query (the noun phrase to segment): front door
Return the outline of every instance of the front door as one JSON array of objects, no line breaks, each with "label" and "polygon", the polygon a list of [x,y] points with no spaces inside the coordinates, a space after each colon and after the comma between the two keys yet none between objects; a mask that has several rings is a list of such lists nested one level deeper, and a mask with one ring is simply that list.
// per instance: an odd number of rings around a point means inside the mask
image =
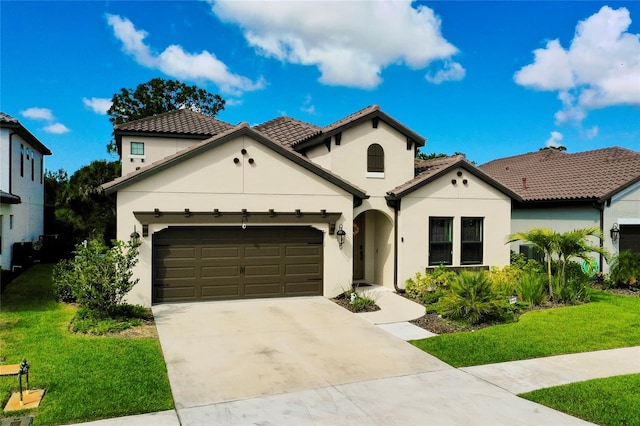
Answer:
[{"label": "front door", "polygon": [[364,260],[365,256],[364,251],[365,219],[364,221],[365,215],[361,213],[354,221],[353,240],[354,244],[353,251],[353,280],[363,280],[365,268],[364,265]]}]

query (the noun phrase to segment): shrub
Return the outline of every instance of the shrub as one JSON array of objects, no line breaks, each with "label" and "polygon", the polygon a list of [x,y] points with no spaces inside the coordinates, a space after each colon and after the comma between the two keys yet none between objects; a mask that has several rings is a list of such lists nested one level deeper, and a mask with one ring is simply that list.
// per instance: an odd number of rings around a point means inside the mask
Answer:
[{"label": "shrub", "polygon": [[510,296],[516,289],[516,284],[523,272],[522,270],[517,267],[510,266],[506,266],[502,268],[498,267],[491,267],[488,276],[493,286],[495,293],[504,296]]},{"label": "shrub", "polygon": [[621,251],[613,259],[610,269],[610,278],[612,285],[616,287],[620,286],[639,287],[640,275],[640,253],[636,253],[629,251]]},{"label": "shrub", "polygon": [[456,272],[449,269],[443,265],[439,265],[430,272],[430,274],[438,287],[445,288],[449,288],[451,284],[456,278],[458,274]]},{"label": "shrub", "polygon": [[564,284],[561,276],[554,277],[553,283],[554,289],[554,299],[556,302],[568,304],[574,304],[589,301],[591,297],[590,286],[589,288],[590,281],[589,277],[581,271],[581,265],[576,262],[568,262],[566,266],[566,281]]},{"label": "shrub", "polygon": [[521,275],[520,275],[516,284],[516,292],[519,298],[530,305],[537,306],[541,305],[545,298],[545,291],[547,284],[546,277],[539,272],[531,271],[523,271]]},{"label": "shrub", "polygon": [[431,274],[424,274],[424,275],[418,272],[413,276],[415,277],[410,278],[405,281],[405,288],[406,294],[410,297],[421,300],[427,295],[436,291],[437,285]]},{"label": "shrub", "polygon": [[485,272],[472,272],[462,271],[451,284],[450,292],[440,299],[438,306],[441,313],[446,316],[456,319],[462,319],[474,324],[493,319],[502,319],[503,315],[507,309],[506,304],[507,302],[494,293],[491,282],[488,276]]},{"label": "shrub", "polygon": [[108,248],[100,241],[94,239],[85,244],[76,245],[75,259],[60,262],[54,269],[53,280],[56,294],[61,300],[73,298],[83,307],[94,312],[100,316],[107,317],[115,315],[117,311],[117,307],[124,297],[137,283],[138,279],[132,280],[132,269],[137,263],[139,242],[131,242],[113,241],[113,248]]}]

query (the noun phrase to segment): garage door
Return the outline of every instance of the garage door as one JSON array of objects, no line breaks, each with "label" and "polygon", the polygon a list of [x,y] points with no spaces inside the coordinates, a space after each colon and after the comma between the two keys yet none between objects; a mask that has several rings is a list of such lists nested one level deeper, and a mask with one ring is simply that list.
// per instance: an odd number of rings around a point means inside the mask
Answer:
[{"label": "garage door", "polygon": [[249,227],[243,230],[240,226],[228,227],[170,227],[153,235],[153,303],[160,303],[271,297],[322,295],[322,273],[323,269],[322,252],[323,235],[321,231],[308,227]]}]

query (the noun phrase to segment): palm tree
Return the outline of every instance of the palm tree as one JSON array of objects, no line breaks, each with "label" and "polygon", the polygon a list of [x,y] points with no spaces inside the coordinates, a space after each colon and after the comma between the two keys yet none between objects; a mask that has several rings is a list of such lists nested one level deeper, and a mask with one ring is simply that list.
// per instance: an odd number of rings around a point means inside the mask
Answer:
[{"label": "palm tree", "polygon": [[547,266],[548,276],[549,294],[552,299],[553,297],[553,283],[551,269],[552,256],[557,252],[558,242],[561,235],[549,228],[533,228],[528,231],[515,233],[508,236],[508,243],[523,240],[533,245],[545,254]]},{"label": "palm tree", "polygon": [[610,255],[608,251],[598,245],[592,245],[588,239],[591,236],[602,240],[603,236],[598,227],[587,227],[578,229],[559,234],[556,242],[557,246],[557,252],[559,256],[561,264],[562,284],[566,285],[566,266],[570,258],[578,258],[582,259],[592,267],[594,263],[594,259],[588,254],[593,253],[602,254],[607,260]]}]

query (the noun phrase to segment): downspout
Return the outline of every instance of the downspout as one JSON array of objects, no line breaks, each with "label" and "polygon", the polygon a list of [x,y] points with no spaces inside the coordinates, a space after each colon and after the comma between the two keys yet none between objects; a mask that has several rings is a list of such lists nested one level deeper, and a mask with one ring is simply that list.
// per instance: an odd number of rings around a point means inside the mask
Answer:
[{"label": "downspout", "polygon": [[[599,215],[600,231],[603,238],[599,242],[600,248],[604,248],[604,203],[599,203],[593,202],[592,206],[599,211]],[[603,265],[604,257],[601,252],[599,255],[599,272],[602,273],[603,271]],[[610,200],[607,201],[610,203]]]},{"label": "downspout", "polygon": [[12,167],[13,161],[12,154],[13,148],[12,150],[13,144],[12,137],[18,133],[12,131],[9,135],[9,171],[8,169],[9,175],[8,190],[9,194],[13,194],[12,189]]},{"label": "downspout", "polygon": [[398,285],[398,241],[399,243],[398,234],[398,221],[401,199],[391,199],[387,198],[387,204],[394,208],[394,264],[394,290],[398,293],[405,293],[405,289],[399,288]]}]

